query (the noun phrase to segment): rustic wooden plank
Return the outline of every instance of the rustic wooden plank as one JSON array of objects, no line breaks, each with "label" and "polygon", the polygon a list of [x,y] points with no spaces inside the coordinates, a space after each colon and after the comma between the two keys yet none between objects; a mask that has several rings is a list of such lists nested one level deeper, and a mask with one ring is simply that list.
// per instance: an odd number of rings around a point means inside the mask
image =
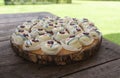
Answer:
[{"label": "rustic wooden plank", "polygon": [[5,42],[0,42],[0,66],[10,65],[20,63],[24,63],[24,60],[17,56],[16,55],[13,51],[10,44],[10,41],[3,41]]},{"label": "rustic wooden plank", "polygon": [[[0,18],[1,22],[0,20],[0,24],[10,23],[21,22],[30,20],[34,18],[42,17],[49,16],[53,16],[53,14],[49,13],[41,12],[43,13],[36,13],[38,14],[34,13],[28,13],[19,15],[19,14],[11,14],[11,16],[15,15],[13,16],[15,17],[11,17],[7,18],[7,16],[6,18],[7,14],[4,18]],[[0,16],[1,16],[1,15],[0,14]],[[10,15],[9,14],[9,16],[10,16]]]},{"label": "rustic wooden plank", "polygon": [[[8,40],[10,36],[13,32],[16,27],[17,26],[21,24],[25,21],[28,21],[33,19],[36,18],[40,17],[41,18],[47,16],[52,16],[54,15],[46,12],[41,12],[43,13],[33,13],[19,14],[10,14],[6,15],[8,14],[2,15],[6,17],[5,18],[1,18],[0,25],[0,42],[3,41]],[[6,19],[7,15],[9,18]]]},{"label": "rustic wooden plank", "polygon": [[[47,13],[40,13],[38,14],[34,13],[32,14],[33,13],[26,15],[27,14],[22,14],[21,18],[20,16],[18,16],[10,18],[5,17],[7,18],[3,17],[5,18],[0,18],[1,22],[0,20],[0,24],[8,23],[21,22],[33,19],[33,18],[37,18],[42,16],[46,17],[44,16],[53,16],[53,14]],[[15,16],[14,13],[13,15]],[[28,15],[29,15],[29,16],[28,17]]]},{"label": "rustic wooden plank", "polygon": [[16,23],[12,23],[0,24],[0,42],[4,41],[9,40],[10,36],[15,30],[15,29],[17,26],[22,24],[22,22],[14,22]]},{"label": "rustic wooden plank", "polygon": [[[42,74],[38,72],[41,70],[39,70],[41,66],[42,68],[42,66],[31,63],[27,62],[29,63],[22,64],[12,65],[8,66],[0,67],[0,74],[1,75],[4,76],[2,78],[45,78],[42,76],[38,76],[36,75],[40,75],[41,74],[42,75],[43,73]],[[0,76],[0,77],[0,78],[2,77]],[[44,74],[45,76],[45,73]]]},{"label": "rustic wooden plank", "polygon": [[[2,37],[0,37],[0,42],[7,41],[10,39],[10,35]],[[10,32],[9,34],[11,34]]]},{"label": "rustic wooden plank", "polygon": [[[73,73],[77,71],[79,71],[90,68],[91,67],[97,66],[102,64],[105,63],[115,60],[119,59],[120,57],[120,51],[119,53],[120,47],[116,45],[105,40],[104,39],[100,50],[93,58],[90,58],[90,59],[83,62],[73,64],[64,66],[44,66],[31,63],[28,62],[23,60],[15,55],[12,50],[10,46],[10,45],[9,41],[5,41],[10,39],[9,38],[10,35],[13,31],[16,26],[22,22],[19,21],[14,22],[15,20],[8,23],[4,22],[0,24],[0,34],[1,32],[0,36],[0,40],[5,42],[0,42],[0,51],[1,49],[0,56],[0,75],[4,78],[5,78],[9,76],[11,76],[11,78],[17,78],[15,77],[20,78],[18,77],[23,78],[27,78],[25,77],[32,78],[37,78],[41,77],[44,78],[48,78],[52,77],[54,78],[66,75],[67,74]],[[12,17],[8,15],[9,18],[14,18],[14,16]],[[8,76],[4,76],[6,75],[4,74],[5,72]],[[20,15],[18,13],[18,16],[16,18]],[[31,18],[33,17],[35,16],[31,16]],[[22,19],[20,20],[22,21]],[[13,72],[14,71],[16,72]],[[11,73],[12,72],[14,73]]]},{"label": "rustic wooden plank", "polygon": [[17,26],[22,24],[24,22],[16,22],[14,23],[10,23],[0,24],[0,31],[2,31],[2,32],[7,30],[15,28]]},{"label": "rustic wooden plank", "polygon": [[1,24],[10,23],[21,22],[29,20],[34,18],[38,18],[38,16],[32,15],[34,16],[24,17],[13,18],[1,19],[0,20],[1,20],[0,23]]},{"label": "rustic wooden plank", "polygon": [[[113,51],[117,53],[120,54],[120,45],[116,44],[108,40],[105,40],[104,42],[107,46],[104,46],[105,48]],[[111,42],[111,43],[108,42]],[[112,44],[111,43],[112,43]]]},{"label": "rustic wooden plank", "polygon": [[[8,36],[10,36],[14,31],[17,26],[22,24],[24,22],[14,22],[16,23],[12,23],[0,24],[0,41],[4,40],[5,39],[6,41],[6,36],[8,40]],[[34,18],[33,16],[32,18]],[[4,39],[4,37],[5,37],[5,38]]]},{"label": "rustic wooden plank", "polygon": [[[5,19],[7,18],[0,19],[1,20],[0,23],[1,21],[0,25],[0,29],[4,29],[7,25],[7,27],[13,25],[18,24],[22,24],[23,22],[31,20],[39,17],[40,18],[47,16],[53,16],[53,15],[49,13],[50,14],[44,14],[40,13],[39,15],[32,14],[31,16],[25,17],[19,17],[13,18],[9,18]],[[24,15],[23,13],[22,15]],[[13,15],[14,15],[14,14],[13,13]],[[2,24],[2,22],[3,22],[3,23]]]},{"label": "rustic wooden plank", "polygon": [[22,13],[10,14],[0,14],[0,19],[13,18],[25,17],[34,16],[38,16],[42,14],[48,14],[48,15],[52,13],[46,12],[36,12],[34,13]]},{"label": "rustic wooden plank", "polygon": [[118,59],[118,60],[110,62],[97,66],[93,68],[87,69],[89,70],[80,71],[76,73],[63,77],[61,78],[79,78],[77,77],[84,78],[120,78],[120,59]]},{"label": "rustic wooden plank", "polygon": [[[98,66],[105,63],[115,60],[120,59],[120,54],[119,54],[120,52],[112,51],[116,48],[112,48],[112,43],[109,42],[103,39],[103,42],[101,47],[99,51],[100,52],[97,52],[95,56],[85,61],[78,63],[62,66],[48,65],[47,66],[43,65],[39,65],[35,64],[25,61],[24,61],[25,63],[20,62],[18,61],[19,62],[14,62],[14,60],[18,60],[21,58],[15,58],[11,60],[10,58],[13,57],[18,57],[16,56],[12,56],[12,53],[10,56],[9,52],[14,52],[11,50],[7,50],[6,48],[10,47],[9,41],[0,42],[2,44],[0,48],[0,49],[2,48],[0,56],[0,61],[2,58],[2,62],[0,62],[0,73],[4,75],[3,76],[3,78],[7,78],[5,77],[4,76],[5,74],[3,73],[7,73],[9,76],[13,77],[15,76],[13,75],[8,74],[11,73],[17,75],[14,77],[17,77],[17,76],[23,78],[55,78],[63,76],[67,74],[73,73],[79,71],[86,69],[88,69],[92,67]],[[10,62],[8,62],[3,58],[8,58]],[[106,49],[106,48],[110,48],[111,49]],[[111,45],[111,47],[109,46],[107,45]],[[119,47],[118,45],[117,47]],[[4,62],[5,61],[7,62]]]},{"label": "rustic wooden plank", "polygon": [[0,73],[0,78],[22,78],[22,77],[17,75],[12,72],[3,72],[5,73]]}]

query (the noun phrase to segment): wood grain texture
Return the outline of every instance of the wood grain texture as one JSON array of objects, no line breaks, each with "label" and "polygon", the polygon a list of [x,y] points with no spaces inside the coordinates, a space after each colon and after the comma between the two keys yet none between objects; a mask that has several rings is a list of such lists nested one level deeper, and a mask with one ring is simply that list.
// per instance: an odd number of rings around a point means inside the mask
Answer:
[{"label": "wood grain texture", "polygon": [[22,49],[18,47],[20,46],[14,45],[14,42],[13,44],[11,40],[13,39],[10,39],[10,40],[12,48],[17,55],[22,57],[29,61],[40,64],[49,64],[53,63],[51,64],[64,65],[69,64],[82,61],[83,60],[85,60],[92,56],[94,56],[95,53],[98,52],[99,49],[101,45],[102,39],[101,37],[100,41],[97,41],[92,44],[93,45],[89,47],[85,49],[85,48],[80,51],[79,51],[75,53],[64,55],[66,54],[62,55],[54,55],[56,56],[50,55],[44,55],[33,53],[30,51],[25,51]]},{"label": "wood grain texture", "polygon": [[0,66],[13,65],[11,64],[23,63],[24,61],[24,60],[17,56],[15,55],[17,54],[13,53],[13,49],[12,51],[9,40],[8,41],[0,42]]},{"label": "wood grain texture", "polygon": [[[28,20],[40,15],[41,17],[41,13],[26,13],[27,14],[7,14],[9,15],[4,14],[0,15],[0,19],[4,20],[0,22],[0,78],[56,78],[65,76],[70,78],[72,77],[74,78],[73,74],[75,74],[82,78],[82,77],[88,78],[84,75],[89,75],[90,77],[91,78],[96,78],[98,77],[96,76],[101,76],[97,78],[120,78],[119,77],[120,69],[119,63],[120,65],[120,60],[117,59],[120,59],[120,46],[119,46],[115,44],[110,42],[110,41],[103,39],[103,41],[100,49],[99,52],[96,53],[95,56],[94,56],[89,59],[88,60],[77,63],[72,64],[63,66],[47,65],[34,64],[23,59],[17,56],[16,55],[11,48],[10,44],[9,39],[10,34],[14,31],[14,28],[18,25],[22,23],[22,20],[23,18],[23,22],[25,19],[24,18],[28,17],[30,19],[26,19]],[[5,18],[9,18],[9,20],[7,20],[10,22],[8,23],[6,22]],[[20,18],[21,20],[21,21],[20,21],[14,20],[18,18]],[[46,12],[44,12],[42,13],[43,15],[45,14],[46,16]],[[10,20],[14,19],[13,21],[10,21]],[[48,15],[50,14],[48,13],[47,13]],[[100,72],[100,75],[99,74]],[[73,75],[70,75],[71,74]],[[92,76],[93,75],[95,76]]]},{"label": "wood grain texture", "polygon": [[[8,41],[0,42],[1,43],[0,46],[1,51],[0,54],[0,74],[4,75],[3,76],[3,78],[7,78],[9,76],[12,78],[17,77],[24,78],[28,77],[33,78],[57,78],[63,76],[67,74],[69,74],[79,71],[83,71],[81,70],[92,68],[96,66],[98,66],[111,61],[113,60],[120,59],[120,55],[115,51],[111,50],[113,48],[108,46],[111,45],[112,47],[112,43],[109,42],[103,39],[103,42],[101,47],[98,53],[93,57],[85,61],[81,62],[68,65],[62,66],[50,65],[46,65],[34,64],[25,60],[22,59],[15,55],[15,54],[12,50],[10,46],[10,42]],[[9,75],[7,76],[5,76],[5,73]],[[110,49],[105,49],[107,48],[112,48]],[[117,47],[119,47],[118,45]]]},{"label": "wood grain texture", "polygon": [[25,17],[36,16],[40,16],[48,14],[49,15],[54,15],[48,12],[37,12],[35,13],[22,13],[10,14],[0,14],[0,19],[13,18]]},{"label": "wood grain texture", "polygon": [[103,46],[107,49],[105,50],[113,50],[111,51],[118,53],[116,54],[120,55],[120,45],[118,45],[108,40],[106,40],[103,42],[107,45]]},{"label": "wood grain texture", "polygon": [[[3,15],[5,14],[1,15],[0,16],[0,21],[1,19],[0,24],[0,42],[3,41],[5,41],[9,39],[10,37],[10,36],[18,25],[21,25],[23,22],[31,20],[40,17],[38,18],[42,18],[46,16],[51,16],[51,17],[55,15],[45,12],[41,12],[43,13],[33,13],[19,14],[12,14],[14,15],[10,14],[6,15],[8,14]],[[3,17],[5,18],[2,18]]]},{"label": "wood grain texture", "polygon": [[[24,15],[20,17],[20,16],[13,17],[9,18],[0,18],[1,22],[0,20],[0,24],[12,23],[21,22],[32,20],[34,18],[39,18],[47,16],[53,16],[53,14],[44,13],[46,14],[39,13],[41,14],[37,15],[39,14],[35,14],[33,13],[32,15],[28,16],[24,16]],[[55,16],[55,15],[54,14],[54,16]]]},{"label": "wood grain texture", "polygon": [[77,77],[84,78],[120,78],[120,59],[117,59],[119,60],[109,62],[95,67],[93,68],[87,69],[89,70],[80,71],[78,72],[65,77],[61,77],[64,78],[79,78]]}]

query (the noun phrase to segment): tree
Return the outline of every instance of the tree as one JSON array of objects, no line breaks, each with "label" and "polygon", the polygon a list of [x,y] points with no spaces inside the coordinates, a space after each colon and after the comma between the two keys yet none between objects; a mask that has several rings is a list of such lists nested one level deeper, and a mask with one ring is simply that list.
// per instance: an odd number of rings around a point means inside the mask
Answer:
[{"label": "tree", "polygon": [[34,4],[38,1],[34,0],[31,0],[33,5]]}]

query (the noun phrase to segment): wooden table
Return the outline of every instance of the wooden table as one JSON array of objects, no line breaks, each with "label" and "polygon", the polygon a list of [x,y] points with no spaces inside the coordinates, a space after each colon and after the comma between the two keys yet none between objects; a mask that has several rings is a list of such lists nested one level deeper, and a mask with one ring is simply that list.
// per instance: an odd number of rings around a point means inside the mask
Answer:
[{"label": "wooden table", "polygon": [[43,65],[34,64],[25,60],[24,60],[16,55],[11,48],[9,40],[9,38],[12,32],[13,32],[17,25],[22,24],[23,21],[27,21],[38,17],[38,16],[42,17],[47,16],[54,16],[51,14],[46,12],[43,12],[39,13],[35,13],[17,14],[4,14],[0,15],[0,78],[120,78],[120,46],[117,45],[111,42],[104,39],[103,40],[102,45],[99,51],[99,52],[96,53],[96,55],[85,61],[78,63],[63,66]]}]

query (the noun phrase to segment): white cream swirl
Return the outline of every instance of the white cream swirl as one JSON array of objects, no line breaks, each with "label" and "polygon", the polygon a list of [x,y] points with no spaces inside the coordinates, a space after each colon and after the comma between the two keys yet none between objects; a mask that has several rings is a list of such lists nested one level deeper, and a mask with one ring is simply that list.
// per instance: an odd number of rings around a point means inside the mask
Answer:
[{"label": "white cream swirl", "polygon": [[30,33],[33,38],[35,38],[37,35],[46,33],[47,32],[43,29],[37,29],[39,28],[31,30],[31,32]]},{"label": "white cream swirl", "polygon": [[65,31],[60,31],[53,35],[53,38],[58,41],[62,41],[60,40],[65,39],[69,37],[69,33],[68,32],[64,30]]},{"label": "white cream swirl", "polygon": [[37,19],[33,19],[30,21],[34,24],[36,24],[41,20]]},{"label": "white cream swirl", "polygon": [[100,39],[101,37],[101,33],[97,30],[92,30],[89,32],[89,36],[94,39]]},{"label": "white cream swirl", "polygon": [[33,24],[31,21],[26,21],[28,22],[24,22],[23,25],[24,26],[28,27],[29,28],[34,25]]},{"label": "white cream swirl", "polygon": [[51,35],[47,33],[43,34],[37,35],[35,39],[39,40],[41,42],[46,41],[51,39]]},{"label": "white cream swirl", "polygon": [[47,40],[49,41],[42,42],[41,45],[41,50],[47,55],[55,55],[60,52],[60,51],[62,48],[62,46],[60,44],[53,40]]},{"label": "white cream swirl", "polygon": [[17,26],[17,29],[20,30],[24,30],[29,31],[31,26],[27,25],[21,25]]},{"label": "white cream swirl", "polygon": [[24,40],[29,39],[31,39],[31,36],[29,32],[25,30],[20,30],[16,29],[15,32],[15,34],[20,36],[23,37]]},{"label": "white cream swirl", "polygon": [[53,27],[52,31],[54,34],[60,31],[62,31],[66,28],[59,26],[54,28]]},{"label": "white cream swirl", "polygon": [[40,21],[33,26],[32,25],[31,30],[42,29],[44,29],[43,25],[43,21],[42,20]]},{"label": "white cream swirl", "polygon": [[80,27],[74,27],[73,29],[69,29],[69,33],[72,35],[76,35],[84,32],[83,31]]},{"label": "white cream swirl", "polygon": [[23,42],[23,37],[19,35],[16,35],[14,32],[11,37],[12,38],[12,42],[16,44],[17,45],[22,45],[24,41]]},{"label": "white cream swirl", "polygon": [[85,46],[89,45],[93,43],[94,39],[88,36],[89,32],[88,34],[84,34],[79,36],[79,40],[82,45]]},{"label": "white cream swirl", "polygon": [[79,42],[78,38],[76,37],[70,37],[72,38],[68,38],[66,39],[61,41],[61,43],[64,49],[71,51],[80,51],[82,48],[82,46]]},{"label": "white cream swirl", "polygon": [[65,19],[59,18],[61,19],[57,20],[58,25],[62,27],[65,27],[67,23],[66,24]]},{"label": "white cream swirl", "polygon": [[47,24],[49,23],[45,23],[43,26],[45,30],[49,32],[50,30],[51,32],[54,27],[54,24],[52,23]]},{"label": "white cream swirl", "polygon": [[24,40],[23,49],[23,50],[30,51],[36,50],[40,49],[40,44],[39,40],[26,40],[25,42]]},{"label": "white cream swirl", "polygon": [[85,32],[90,32],[92,30],[97,30],[97,26],[96,28],[93,23],[89,22],[91,23],[87,23],[89,24],[82,27]]}]

